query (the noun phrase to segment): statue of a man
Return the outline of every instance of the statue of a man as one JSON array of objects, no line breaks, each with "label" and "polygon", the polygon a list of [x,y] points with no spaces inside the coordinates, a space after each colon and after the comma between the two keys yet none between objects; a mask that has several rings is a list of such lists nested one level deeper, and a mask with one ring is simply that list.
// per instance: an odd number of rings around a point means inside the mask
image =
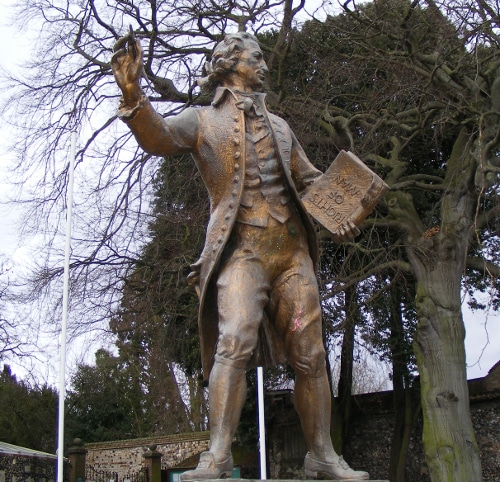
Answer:
[{"label": "statue of a man", "polygon": [[182,474],[183,482],[219,478],[232,475],[233,463],[231,446],[246,396],[246,369],[259,364],[288,362],[295,371],[295,403],[301,422],[308,451],[305,460],[306,477],[325,476],[332,479],[349,480],[368,480],[368,473],[353,470],[335,453],[330,436],[331,399],[322,338],[321,312],[316,274],[318,255],[315,230],[301,202],[300,193],[323,175],[311,164],[287,123],[267,110],[261,90],[268,70],[256,38],[249,33],[228,34],[216,47],[203,84],[215,87],[215,95],[210,107],[186,108],[182,113],[165,119],[156,112],[140,88],[139,81],[143,70],[141,45],[131,37],[122,39],[115,47],[112,66],[116,81],[123,93],[119,113],[145,152],[160,156],[170,156],[191,153],[208,191],[210,202],[210,215],[204,248],[188,279],[197,291],[200,303],[199,322],[203,370],[209,384],[210,450],[201,454],[197,469]]}]

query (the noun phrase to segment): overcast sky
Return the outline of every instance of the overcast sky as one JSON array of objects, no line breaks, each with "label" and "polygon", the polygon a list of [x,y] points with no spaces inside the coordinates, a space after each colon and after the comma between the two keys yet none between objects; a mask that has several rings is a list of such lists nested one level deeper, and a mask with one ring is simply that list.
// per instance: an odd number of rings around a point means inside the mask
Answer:
[{"label": "overcast sky", "polygon": [[[8,175],[8,171],[11,164],[12,158],[5,149],[6,142],[10,134],[8,127],[3,121],[0,131],[0,167],[1,171],[0,182],[0,214],[1,218],[0,241],[0,252],[11,256],[15,253],[16,242],[15,237],[16,229],[13,223],[13,216],[11,216],[11,206],[5,205],[4,202],[12,192],[7,179]],[[15,2],[11,0],[0,0],[0,9],[2,13],[0,29],[0,67],[11,70],[21,63],[22,58],[27,55],[28,47],[21,32],[12,27],[10,20],[11,5]]]},{"label": "overcast sky", "polygon": [[[490,368],[500,359],[500,316],[494,313],[480,312],[472,314],[464,305],[464,313],[467,331],[466,342],[468,370],[468,378],[475,378],[485,376]],[[14,263],[22,263],[30,257],[36,247],[33,241],[28,239],[23,240],[19,239],[18,219],[16,206],[7,203],[8,196],[13,193],[8,182],[8,173],[13,161],[9,153],[5,151],[6,142],[10,134],[7,126],[3,122],[0,131],[0,214],[1,223],[0,234],[0,254],[5,255]],[[0,66],[14,72],[30,54],[30,44],[26,30],[19,30],[11,25],[11,7],[15,2],[11,0],[0,0],[0,8],[2,12],[0,31]],[[50,370],[57,370],[57,361],[52,357]],[[37,27],[29,24],[24,27],[27,29]],[[54,373],[54,380],[58,378]],[[15,368],[15,363],[10,362]]]}]

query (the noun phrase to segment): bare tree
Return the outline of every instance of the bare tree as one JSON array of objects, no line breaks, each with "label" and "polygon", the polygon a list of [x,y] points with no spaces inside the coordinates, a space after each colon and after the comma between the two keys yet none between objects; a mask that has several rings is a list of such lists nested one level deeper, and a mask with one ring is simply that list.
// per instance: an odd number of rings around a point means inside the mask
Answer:
[{"label": "bare tree", "polygon": [[[216,42],[225,32],[248,28],[256,33],[274,28],[284,36],[291,30],[296,14],[302,11],[304,2],[262,0],[255,2],[241,1],[179,0],[173,8],[171,1],[119,1],[111,3],[98,0],[61,2],[48,0],[26,0],[16,8],[16,17],[21,29],[29,22],[40,27],[31,59],[20,76],[3,73],[4,89],[10,96],[3,106],[3,118],[17,131],[12,146],[19,162],[12,169],[16,181],[22,189],[22,201],[26,210],[23,226],[24,232],[44,236],[46,249],[37,262],[38,266],[29,282],[31,298],[56,291],[62,272],[62,237],[68,176],[70,133],[76,129],[79,135],[75,178],[76,182],[71,267],[72,311],[76,320],[71,327],[73,335],[103,326],[103,322],[116,309],[124,279],[139,256],[141,248],[148,239],[147,226],[150,220],[151,181],[159,165],[159,159],[152,159],[140,151],[127,130],[115,117],[120,94],[114,83],[109,63],[114,42],[132,28],[143,43],[145,52],[144,81],[147,93],[165,115],[170,115],[191,104],[202,104],[210,101],[196,89],[196,80],[201,76],[204,63]],[[61,302],[50,305],[57,310],[49,310],[47,317],[54,319]],[[282,54],[278,51],[271,54],[276,57]]]},{"label": "bare tree", "polygon": [[33,347],[38,333],[38,327],[29,325],[23,317],[21,312],[17,312],[12,309],[11,302],[16,299],[16,294],[18,287],[13,279],[15,278],[13,264],[4,255],[0,255],[0,361],[13,358],[21,359],[29,357],[36,357]]}]

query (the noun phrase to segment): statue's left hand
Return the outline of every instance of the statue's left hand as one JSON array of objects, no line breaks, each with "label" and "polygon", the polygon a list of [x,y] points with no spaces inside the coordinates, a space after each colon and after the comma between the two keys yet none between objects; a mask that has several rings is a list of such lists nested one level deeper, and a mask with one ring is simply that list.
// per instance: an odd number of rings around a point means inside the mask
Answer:
[{"label": "statue's left hand", "polygon": [[114,54],[111,60],[111,65],[116,82],[122,91],[124,100],[126,104],[132,106],[141,98],[142,91],[138,82],[143,74],[143,51],[139,41],[132,32],[117,41],[113,48]]},{"label": "statue's left hand", "polygon": [[349,220],[347,220],[340,228],[338,232],[334,234],[332,232],[332,237],[334,241],[340,243],[348,241],[352,241],[354,238],[360,234],[360,231],[356,225]]}]

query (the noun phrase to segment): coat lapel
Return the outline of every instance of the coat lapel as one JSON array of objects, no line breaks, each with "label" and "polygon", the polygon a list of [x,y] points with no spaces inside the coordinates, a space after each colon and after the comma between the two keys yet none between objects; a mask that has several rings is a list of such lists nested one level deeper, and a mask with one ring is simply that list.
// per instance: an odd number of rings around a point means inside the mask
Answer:
[{"label": "coat lapel", "polygon": [[291,174],[290,162],[291,158],[292,142],[292,138],[286,124],[280,119],[268,113],[271,128],[279,155],[281,161],[287,177],[288,179]]}]

